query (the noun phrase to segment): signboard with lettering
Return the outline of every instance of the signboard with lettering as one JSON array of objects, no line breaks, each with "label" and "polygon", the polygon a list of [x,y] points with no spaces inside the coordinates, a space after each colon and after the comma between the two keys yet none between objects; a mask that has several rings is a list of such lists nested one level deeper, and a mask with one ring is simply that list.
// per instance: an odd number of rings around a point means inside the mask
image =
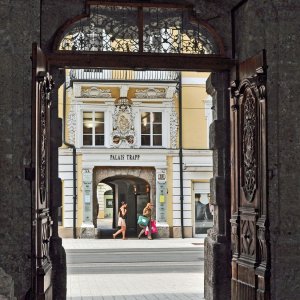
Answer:
[{"label": "signboard with lettering", "polygon": [[141,156],[138,154],[111,154],[110,156],[110,160],[131,160],[135,161],[140,160]]},{"label": "signboard with lettering", "polygon": [[164,222],[168,221],[166,219],[167,206],[166,202],[167,196],[167,189],[165,181],[164,183],[158,183],[157,186],[157,221],[160,222]]},{"label": "signboard with lettering", "polygon": [[160,170],[157,174],[157,181],[160,183],[165,183],[166,181],[166,170]]},{"label": "signboard with lettering", "polygon": [[93,221],[92,220],[92,209],[91,205],[92,201],[92,172],[89,171],[91,170],[83,170],[82,176],[83,178],[83,189],[84,209],[84,221],[89,222]]}]

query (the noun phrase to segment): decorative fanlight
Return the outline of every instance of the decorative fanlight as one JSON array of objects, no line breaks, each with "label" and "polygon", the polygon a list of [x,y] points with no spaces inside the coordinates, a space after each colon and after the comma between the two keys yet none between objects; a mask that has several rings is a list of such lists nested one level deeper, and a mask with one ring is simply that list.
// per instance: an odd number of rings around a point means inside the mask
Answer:
[{"label": "decorative fanlight", "polygon": [[150,7],[142,3],[136,3],[136,5],[105,3],[90,6],[88,17],[83,18],[73,23],[64,30],[57,46],[60,51],[73,51],[114,52],[138,52],[161,53],[194,54],[220,54],[220,48],[215,41],[214,36],[214,32],[209,25],[199,21],[192,17],[192,11],[191,7],[155,7],[155,3]]}]

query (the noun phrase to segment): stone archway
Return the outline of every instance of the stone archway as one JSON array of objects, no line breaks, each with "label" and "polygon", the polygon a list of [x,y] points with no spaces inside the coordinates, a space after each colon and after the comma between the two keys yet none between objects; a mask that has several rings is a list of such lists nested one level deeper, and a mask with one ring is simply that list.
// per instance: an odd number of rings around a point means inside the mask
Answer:
[{"label": "stone archway", "polygon": [[[230,264],[231,257],[230,250],[230,227],[228,226],[230,215],[230,191],[224,187],[228,182],[230,166],[229,131],[229,95],[227,91],[229,84],[228,70],[233,66],[234,61],[224,55],[223,45],[215,31],[213,36],[217,38],[221,54],[205,54],[193,53],[194,55],[179,53],[146,53],[142,51],[137,53],[121,52],[98,52],[100,53],[91,52],[59,51],[56,46],[59,45],[57,37],[61,37],[67,27],[83,17],[86,18],[88,14],[78,16],[68,21],[57,31],[54,43],[47,56],[50,66],[51,74],[60,76],[59,72],[59,68],[70,67],[91,67],[136,69],[137,68],[156,69],[208,71],[217,71],[211,75],[212,88],[208,87],[208,93],[213,96],[215,108],[215,115],[211,130],[212,136],[211,149],[215,149],[214,158],[214,178],[212,181],[212,198],[215,209],[215,223],[214,228],[206,241],[206,276],[205,287],[207,299],[215,299],[217,294],[222,294],[224,299],[230,299],[230,281],[231,277]],[[128,173],[120,168],[117,175],[134,175]],[[99,182],[109,175],[108,174],[98,177]],[[57,162],[54,158],[52,162],[54,169]],[[216,286],[215,282],[222,282],[222,286]],[[55,106],[53,112],[55,116],[58,110]],[[93,191],[95,196],[95,181],[93,181]],[[215,267],[219,264],[223,266],[221,270]],[[152,194],[155,190],[155,184],[152,184]],[[155,174],[152,180],[146,179],[150,184],[155,178]],[[136,176],[141,176],[137,170]],[[59,122],[57,122],[57,128],[59,128]]]},{"label": "stone archway", "polygon": [[150,187],[150,198],[151,202],[155,204],[156,184],[156,175],[155,168],[151,167],[94,167],[93,172],[93,208],[94,216],[93,214],[94,221],[96,218],[97,206],[97,185],[101,182],[107,178],[124,176],[125,177],[139,178],[144,180],[144,181],[149,183]]}]

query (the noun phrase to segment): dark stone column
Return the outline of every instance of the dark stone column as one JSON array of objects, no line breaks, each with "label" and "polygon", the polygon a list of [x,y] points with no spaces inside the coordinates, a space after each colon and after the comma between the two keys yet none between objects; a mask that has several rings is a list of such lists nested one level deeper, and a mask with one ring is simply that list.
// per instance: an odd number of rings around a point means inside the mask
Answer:
[{"label": "dark stone column", "polygon": [[220,73],[212,73],[207,82],[207,93],[211,95],[213,99],[213,116],[214,120],[210,127],[210,147],[213,151],[213,172],[214,176],[211,180],[211,195],[210,202],[214,207],[214,224],[213,228],[209,230],[207,238],[205,240],[205,256],[204,271],[205,275],[204,284],[204,292],[206,300],[215,300],[219,299],[226,300],[231,298],[231,272],[230,227],[229,223],[230,215],[230,131],[229,108],[229,95],[228,91],[229,81],[229,74],[225,72]]},{"label": "dark stone column", "polygon": [[52,95],[51,114],[51,125],[50,134],[51,138],[50,151],[50,172],[51,176],[50,185],[50,212],[52,220],[53,220],[52,235],[50,242],[50,255],[52,263],[52,267],[53,299],[61,300],[66,299],[66,256],[64,248],[62,246],[62,240],[58,235],[58,209],[62,204],[62,190],[61,181],[58,177],[58,147],[60,147],[62,143],[62,120],[58,116],[58,89],[64,82],[64,70],[58,70],[57,68],[53,68],[50,73],[53,77],[55,84],[55,88]]}]

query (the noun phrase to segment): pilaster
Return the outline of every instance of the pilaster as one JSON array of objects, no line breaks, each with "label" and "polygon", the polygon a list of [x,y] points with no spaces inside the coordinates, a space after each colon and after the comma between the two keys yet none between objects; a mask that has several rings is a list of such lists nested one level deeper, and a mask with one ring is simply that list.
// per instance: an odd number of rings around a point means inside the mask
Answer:
[{"label": "pilaster", "polygon": [[167,177],[167,172],[166,168],[160,168],[156,170],[156,207],[155,205],[156,211],[156,217],[158,232],[159,237],[168,238],[170,234],[169,230],[169,226],[167,223],[167,180],[166,175]]},{"label": "pilaster", "polygon": [[205,275],[204,290],[205,300],[226,300],[231,298],[231,293],[230,289],[231,285],[230,270],[231,259],[230,246],[230,227],[228,223],[230,218],[230,153],[229,134],[230,130],[229,111],[229,97],[228,88],[229,82],[228,73],[224,72],[211,74],[207,81],[207,92],[212,98],[213,121],[210,127],[210,138],[209,142],[210,148],[213,152],[213,178],[210,180],[211,190],[210,204],[214,207],[214,227],[208,231],[208,235],[205,241],[205,254],[204,271]]},{"label": "pilaster", "polygon": [[95,238],[95,227],[93,223],[93,185],[92,187],[93,179],[93,169],[91,168],[85,168],[82,170],[83,186],[83,222],[81,226],[81,238]]}]

